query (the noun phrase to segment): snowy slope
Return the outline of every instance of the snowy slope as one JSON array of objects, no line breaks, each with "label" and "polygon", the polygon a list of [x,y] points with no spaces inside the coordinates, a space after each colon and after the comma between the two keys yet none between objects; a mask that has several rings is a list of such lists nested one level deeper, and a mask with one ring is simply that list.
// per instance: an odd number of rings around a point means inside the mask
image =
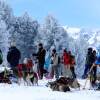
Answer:
[{"label": "snowy slope", "polygon": [[72,27],[68,27],[64,26],[64,28],[67,32],[69,36],[75,38],[73,39],[77,39],[79,37],[79,33],[81,29],[80,28]]},{"label": "snowy slope", "polygon": [[[11,85],[4,84],[0,84],[0,100],[100,100],[100,91],[88,90],[89,89],[83,90],[73,90],[70,92],[63,93],[63,92],[52,91],[50,88],[45,87],[45,85],[47,82],[47,80],[43,79],[45,80],[39,81],[39,86],[25,86],[23,85],[19,86],[15,84]],[[80,83],[83,84],[84,84],[85,81],[84,80],[80,80]]]},{"label": "snowy slope", "polygon": [[100,29],[89,29],[81,28],[71,27],[67,27],[65,26],[64,28],[71,38],[72,37],[74,39],[78,39],[81,34],[86,40],[87,40],[90,45],[91,46],[98,47],[99,46],[100,38]]}]

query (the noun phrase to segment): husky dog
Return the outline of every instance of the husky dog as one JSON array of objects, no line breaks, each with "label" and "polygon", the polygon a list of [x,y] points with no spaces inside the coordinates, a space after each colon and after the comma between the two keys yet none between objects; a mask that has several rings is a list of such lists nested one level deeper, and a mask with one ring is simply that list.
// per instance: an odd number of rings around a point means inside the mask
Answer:
[{"label": "husky dog", "polygon": [[[75,88],[75,89],[79,88],[80,90],[80,85],[77,80],[65,77],[62,77],[57,80],[52,82],[48,82],[47,85],[49,87],[53,90],[67,92],[65,91],[70,91],[70,89],[71,88]],[[69,87],[70,87],[70,88],[69,88]]]},{"label": "husky dog", "polygon": [[76,79],[74,79],[67,77],[62,77],[58,79],[57,82],[58,83],[62,84],[67,85],[72,88],[80,88],[80,85]]},{"label": "husky dog", "polygon": [[[33,85],[38,85],[38,78],[37,73],[37,68],[35,68],[36,70],[34,70],[32,66],[32,68],[29,67],[33,65],[29,65],[31,64],[27,61],[30,59],[26,58],[25,58],[23,62],[23,74],[24,72],[23,77],[25,86],[26,85],[30,85],[28,86]],[[38,66],[33,66],[36,67]]]},{"label": "husky dog", "polygon": [[70,91],[70,90],[69,86],[57,83],[56,81],[52,82],[48,82],[47,86],[49,87],[54,91],[58,91],[65,92]]},{"label": "husky dog", "polygon": [[9,78],[9,77],[12,75],[8,74],[6,76],[4,71],[0,73],[0,83],[5,83],[12,84],[12,83]]},{"label": "husky dog", "polygon": [[38,77],[36,73],[35,72],[32,72],[28,73],[28,74],[25,79],[26,80],[24,80],[26,84],[30,86],[33,85],[37,85],[38,87]]},{"label": "husky dog", "polygon": [[64,92],[70,91],[70,88],[66,85],[59,85],[59,91]]}]

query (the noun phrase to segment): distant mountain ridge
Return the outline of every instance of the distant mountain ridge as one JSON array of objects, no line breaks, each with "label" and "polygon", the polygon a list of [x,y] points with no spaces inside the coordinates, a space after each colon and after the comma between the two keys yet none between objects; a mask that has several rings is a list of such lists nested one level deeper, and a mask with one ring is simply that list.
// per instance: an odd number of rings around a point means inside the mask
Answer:
[{"label": "distant mountain ridge", "polygon": [[68,35],[74,39],[78,39],[80,36],[80,35],[88,41],[89,45],[94,47],[98,48],[100,44],[100,29],[87,29],[83,28],[81,29],[82,28],[72,27],[67,27],[65,26],[64,28],[68,34]]}]

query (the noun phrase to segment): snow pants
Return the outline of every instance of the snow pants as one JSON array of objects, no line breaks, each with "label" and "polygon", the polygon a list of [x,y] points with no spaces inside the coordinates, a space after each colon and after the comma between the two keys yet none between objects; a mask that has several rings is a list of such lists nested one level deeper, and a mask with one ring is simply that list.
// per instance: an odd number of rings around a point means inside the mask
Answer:
[{"label": "snow pants", "polygon": [[82,78],[87,78],[87,75],[92,65],[85,64],[84,74],[83,74]]},{"label": "snow pants", "polygon": [[76,77],[75,70],[74,66],[72,67],[70,67],[70,71],[71,69],[73,79],[77,78]]},{"label": "snow pants", "polygon": [[64,77],[68,77],[72,78],[72,73],[70,69],[70,65],[64,65],[64,69],[63,74]]},{"label": "snow pants", "polygon": [[38,73],[39,79],[43,79],[44,66],[44,63],[39,63],[38,66]]}]

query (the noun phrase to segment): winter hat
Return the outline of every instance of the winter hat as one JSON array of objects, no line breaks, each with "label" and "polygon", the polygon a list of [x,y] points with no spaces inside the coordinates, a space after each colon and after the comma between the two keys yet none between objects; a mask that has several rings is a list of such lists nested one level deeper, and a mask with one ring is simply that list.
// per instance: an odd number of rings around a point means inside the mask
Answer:
[{"label": "winter hat", "polygon": [[56,49],[53,49],[52,52],[56,53]]},{"label": "winter hat", "polygon": [[41,43],[39,43],[38,46],[43,47],[43,44]]},{"label": "winter hat", "polygon": [[93,49],[94,48],[90,47],[89,46],[88,51],[91,51],[91,53]]}]

